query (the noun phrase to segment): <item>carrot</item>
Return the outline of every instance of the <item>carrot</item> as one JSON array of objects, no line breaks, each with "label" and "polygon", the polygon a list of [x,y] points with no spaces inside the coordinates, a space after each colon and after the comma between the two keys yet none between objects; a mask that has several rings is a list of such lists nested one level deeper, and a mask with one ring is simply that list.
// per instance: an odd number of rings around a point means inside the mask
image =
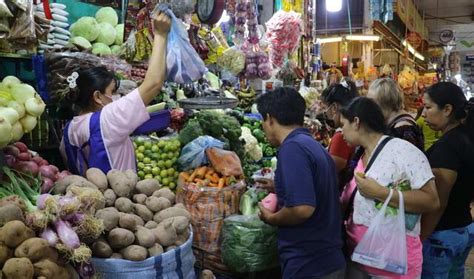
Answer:
[{"label": "carrot", "polygon": [[182,179],[185,181],[189,181],[187,180],[191,177],[190,176],[187,172],[181,172],[179,175],[181,180]]},{"label": "carrot", "polygon": [[225,178],[220,178],[218,184],[217,188],[218,187],[220,189],[222,189],[224,187],[225,183]]},{"label": "carrot", "polygon": [[211,184],[210,182],[208,186],[211,187],[218,187],[218,184],[214,183],[211,182]]},{"label": "carrot", "polygon": [[195,179],[196,178],[198,169],[195,169],[190,176],[187,181],[189,182],[193,182]]},{"label": "carrot", "polygon": [[219,180],[219,177],[214,174],[212,175],[206,175],[206,179],[208,179],[213,183],[217,184]]},{"label": "carrot", "polygon": [[212,175],[216,172],[215,171],[212,167],[208,167],[208,171],[207,169],[206,175]]},{"label": "carrot", "polygon": [[197,169],[197,173],[196,176],[200,178],[205,178],[207,168],[208,167],[204,166],[202,167],[201,167]]}]

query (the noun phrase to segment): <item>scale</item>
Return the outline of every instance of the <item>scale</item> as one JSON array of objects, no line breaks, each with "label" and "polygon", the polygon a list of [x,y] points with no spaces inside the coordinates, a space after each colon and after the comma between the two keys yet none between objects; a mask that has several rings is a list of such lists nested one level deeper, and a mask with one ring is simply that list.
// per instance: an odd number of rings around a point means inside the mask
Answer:
[{"label": "scale", "polygon": [[184,90],[189,93],[184,95],[194,94],[194,97],[177,101],[182,109],[220,109],[235,108],[239,103],[239,99],[227,98],[222,90],[217,90],[210,88],[208,84],[204,82],[199,82],[197,83],[184,85]]}]

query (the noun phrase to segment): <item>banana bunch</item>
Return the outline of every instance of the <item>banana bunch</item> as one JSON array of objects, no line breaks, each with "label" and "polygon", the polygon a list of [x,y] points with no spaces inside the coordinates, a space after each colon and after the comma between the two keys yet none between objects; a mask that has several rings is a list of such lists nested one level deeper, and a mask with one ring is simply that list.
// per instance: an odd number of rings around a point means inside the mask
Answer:
[{"label": "banana bunch", "polygon": [[237,89],[233,92],[237,97],[239,100],[239,107],[243,109],[246,112],[250,112],[252,106],[256,99],[256,93],[253,88],[249,87],[248,87],[244,89]]}]

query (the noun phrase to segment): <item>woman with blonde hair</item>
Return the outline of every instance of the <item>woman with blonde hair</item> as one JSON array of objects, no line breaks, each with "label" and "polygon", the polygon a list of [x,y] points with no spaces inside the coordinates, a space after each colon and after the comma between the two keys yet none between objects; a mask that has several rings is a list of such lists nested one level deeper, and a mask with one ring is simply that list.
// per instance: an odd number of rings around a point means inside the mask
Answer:
[{"label": "woman with blonde hair", "polygon": [[380,78],[371,83],[367,97],[372,99],[381,107],[387,126],[386,134],[395,137],[403,139],[417,146],[420,150],[424,151],[424,138],[422,130],[417,124],[414,118],[404,110],[404,98],[403,93],[397,83],[392,78]]}]

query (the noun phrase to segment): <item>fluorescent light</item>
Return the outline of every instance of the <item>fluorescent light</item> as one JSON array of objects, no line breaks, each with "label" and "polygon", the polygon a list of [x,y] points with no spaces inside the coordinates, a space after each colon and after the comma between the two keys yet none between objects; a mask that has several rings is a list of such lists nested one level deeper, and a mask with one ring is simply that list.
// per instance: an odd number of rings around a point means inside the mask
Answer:
[{"label": "fluorescent light", "polygon": [[405,39],[403,42],[402,40],[402,45],[408,48],[409,52],[415,56],[415,58],[417,58],[423,61],[425,60],[424,56],[422,55],[413,48],[413,46],[411,46]]},{"label": "fluorescent light", "polygon": [[326,10],[329,12],[339,12],[342,8],[342,0],[327,0],[325,1],[326,5]]},{"label": "fluorescent light", "polygon": [[317,43],[323,44],[326,43],[331,43],[340,42],[342,41],[342,37],[331,37],[329,38],[317,38]]},{"label": "fluorescent light", "polygon": [[461,79],[461,75],[459,74],[457,74],[453,77],[459,82]]},{"label": "fluorescent light", "polygon": [[380,40],[380,36],[374,35],[348,35],[344,37],[346,40],[357,41],[378,41]]},{"label": "fluorescent light", "polygon": [[423,61],[425,60],[424,56],[417,52],[415,52],[414,56],[419,59]]}]

